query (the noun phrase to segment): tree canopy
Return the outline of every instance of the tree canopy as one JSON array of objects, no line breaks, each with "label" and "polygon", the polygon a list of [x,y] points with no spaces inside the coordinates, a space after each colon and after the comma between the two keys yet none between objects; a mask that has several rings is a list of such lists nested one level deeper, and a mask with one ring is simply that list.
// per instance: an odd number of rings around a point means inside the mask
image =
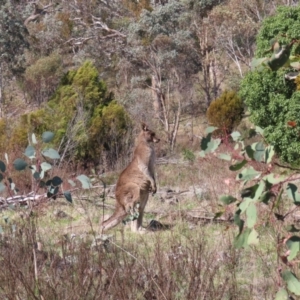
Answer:
[{"label": "tree canopy", "polygon": [[[240,95],[244,100],[251,114],[251,120],[257,125],[264,129],[264,135],[267,141],[274,146],[281,159],[287,162],[294,163],[299,163],[300,138],[299,133],[298,124],[300,124],[300,116],[299,112],[300,106],[299,97],[299,93],[296,89],[296,85],[293,81],[285,79],[285,74],[290,71],[295,71],[291,66],[287,67],[281,65],[280,69],[271,69],[267,63],[263,69],[250,72],[245,76],[241,83]],[[267,18],[264,20],[257,36],[257,46],[256,55],[261,56],[270,48],[270,41],[275,38],[278,43],[278,47],[290,43],[292,39],[297,39],[297,28],[299,28],[299,17],[300,7],[279,7],[276,14]],[[297,41],[292,47],[291,54],[295,55],[298,54],[299,44]],[[295,124],[295,126],[288,125]]]}]

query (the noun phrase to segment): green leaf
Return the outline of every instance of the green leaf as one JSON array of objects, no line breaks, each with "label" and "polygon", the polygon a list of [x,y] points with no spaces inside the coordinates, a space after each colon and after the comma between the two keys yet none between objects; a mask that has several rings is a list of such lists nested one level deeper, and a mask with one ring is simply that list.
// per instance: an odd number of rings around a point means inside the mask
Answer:
[{"label": "green leaf", "polygon": [[74,188],[76,186],[75,182],[72,180],[68,179],[68,181]]},{"label": "green leaf", "polygon": [[234,224],[238,226],[239,230],[239,235],[242,231],[244,226],[244,221],[240,218],[241,210],[239,209],[235,212],[234,219]]},{"label": "green leaf", "polygon": [[2,173],[3,171],[3,174],[6,170],[6,166],[4,162],[2,161],[0,161],[0,169]]},{"label": "green leaf", "polygon": [[285,226],[287,227],[285,229],[289,232],[299,232],[300,230],[300,229],[297,229],[293,223],[292,225]]},{"label": "green leaf", "polygon": [[91,188],[92,187],[91,180],[85,175],[83,174],[76,177],[81,183],[82,185],[82,188],[87,189]]},{"label": "green leaf", "polygon": [[269,201],[274,195],[271,191],[265,191],[267,192],[263,193],[260,199],[260,201],[267,205]]},{"label": "green leaf", "polygon": [[267,163],[271,163],[272,159],[275,154],[274,147],[272,146],[268,146],[265,150],[265,156],[264,161]]},{"label": "green leaf", "polygon": [[300,205],[300,192],[299,194],[297,186],[291,183],[288,183],[287,188],[287,192],[288,196],[292,201],[293,199],[294,204],[296,205]]},{"label": "green leaf", "polygon": [[0,193],[4,192],[5,191],[6,187],[1,181],[0,183]]},{"label": "green leaf", "polygon": [[242,172],[237,175],[237,180],[241,180],[248,181],[253,179],[259,176],[261,173],[253,169],[253,167],[249,167],[249,168],[244,169]]},{"label": "green leaf", "polygon": [[253,153],[254,160],[259,161],[257,162],[261,162],[265,161],[265,147],[263,143],[264,142],[260,142],[252,144],[252,148],[254,151],[254,155]]},{"label": "green leaf", "polygon": [[29,165],[29,169],[31,169],[32,173],[32,174],[37,171],[37,169],[36,165]]},{"label": "green leaf", "polygon": [[35,148],[33,146],[29,145],[26,149],[24,154],[29,158],[31,159],[35,158]]},{"label": "green leaf", "polygon": [[51,169],[52,169],[52,165],[46,162],[42,162],[41,165],[41,169],[45,172],[46,172]]},{"label": "green leaf", "polygon": [[240,203],[239,208],[241,211],[241,213],[245,212],[247,209],[250,203],[253,202],[253,199],[249,198],[244,198],[242,202]]},{"label": "green leaf", "polygon": [[229,168],[231,171],[235,171],[239,170],[244,167],[247,163],[247,160],[244,159],[244,160],[235,164],[230,166]]},{"label": "green leaf", "polygon": [[46,187],[46,183],[45,182],[41,180],[39,183],[39,187],[41,188],[45,188]]},{"label": "green leaf", "polygon": [[254,70],[261,71],[265,68],[264,63],[267,62],[268,58],[267,57],[261,58],[256,58],[254,57],[251,62],[250,64],[251,70]]},{"label": "green leaf", "polygon": [[43,133],[42,136],[42,140],[44,143],[48,143],[52,141],[54,137],[54,133],[49,131],[47,131]]},{"label": "green leaf", "polygon": [[51,148],[50,148],[48,149],[47,149],[43,151],[42,152],[43,155],[52,159],[59,159],[60,157],[59,153],[55,150]]},{"label": "green leaf", "polygon": [[254,160],[254,152],[255,152],[250,145],[249,145],[245,147],[245,150],[247,154],[250,159]]},{"label": "green leaf", "polygon": [[32,142],[33,144],[37,144],[37,140],[35,135],[36,134],[32,133]]},{"label": "green leaf", "polygon": [[37,180],[41,179],[40,178],[40,174],[38,172],[34,172],[33,177]]},{"label": "green leaf", "polygon": [[255,193],[255,195],[253,199],[255,201],[257,201],[261,196],[265,189],[266,185],[264,181],[262,179],[259,183],[258,187]]},{"label": "green leaf", "polygon": [[234,242],[233,244],[236,249],[239,249],[244,248],[248,246],[248,242],[249,236],[251,232],[251,229],[247,228],[242,233],[235,237]]},{"label": "green leaf", "polygon": [[231,136],[234,141],[238,141],[240,139],[241,135],[238,131],[235,131],[231,133]]},{"label": "green leaf", "polygon": [[217,212],[214,216],[213,220],[215,220],[220,217],[224,214],[224,211],[221,211]]},{"label": "green leaf", "polygon": [[204,152],[208,153],[211,153],[215,151],[217,149],[221,142],[221,139],[210,139],[212,140],[208,142],[206,151]]},{"label": "green leaf", "polygon": [[242,191],[241,189],[241,197],[244,198],[254,198],[259,185],[257,184],[254,185],[246,188],[245,187]]},{"label": "green leaf", "polygon": [[282,288],[276,293],[275,300],[289,300],[289,297],[287,291],[283,288]]},{"label": "green leaf", "polygon": [[273,185],[277,184],[286,180],[287,179],[283,176],[279,176],[274,174],[275,173],[271,173],[263,177],[263,180],[265,180],[269,182],[269,183]]},{"label": "green leaf", "polygon": [[12,190],[14,190],[15,189],[15,185],[12,181],[10,184],[11,191]]},{"label": "green leaf", "polygon": [[54,187],[55,186],[52,186],[48,187],[48,194],[51,195],[46,197],[50,197],[57,194],[59,190],[59,187],[58,186]]},{"label": "green leaf", "polygon": [[203,158],[204,158],[206,154],[205,155],[205,150],[204,152],[203,150],[199,152],[199,156]]},{"label": "green leaf", "polygon": [[283,189],[282,188],[279,192],[279,193],[276,198],[276,202],[275,203],[274,208],[279,208],[280,201],[282,200]]},{"label": "green leaf", "polygon": [[73,202],[72,197],[70,191],[65,191],[64,194],[65,197],[68,202],[72,203]]},{"label": "green leaf", "polygon": [[40,178],[41,179],[43,179],[45,175],[45,171],[43,170],[41,170],[40,174],[39,172]]},{"label": "green leaf", "polygon": [[255,131],[259,134],[263,136],[264,134],[264,129],[260,128],[262,127],[256,126],[255,129]]},{"label": "green leaf", "polygon": [[201,150],[206,151],[208,146],[209,141],[210,143],[211,138],[211,134],[210,132],[207,136],[202,138],[201,141],[200,145],[201,149]]},{"label": "green leaf", "polygon": [[219,128],[212,126],[210,126],[205,129],[205,134],[209,134],[216,130],[217,129]]},{"label": "green leaf", "polygon": [[256,207],[254,203],[250,203],[246,210],[247,222],[247,227],[249,228],[253,228],[256,223],[257,217],[257,212]]},{"label": "green leaf", "polygon": [[259,236],[256,230],[253,228],[250,233],[248,239],[247,243],[249,244],[247,245],[257,245],[259,242]]},{"label": "green leaf", "polygon": [[219,199],[220,201],[226,205],[228,205],[238,200],[234,197],[229,195],[222,195]]},{"label": "green leaf", "polygon": [[223,160],[230,161],[231,160],[231,156],[228,154],[222,153],[218,155],[218,158]]},{"label": "green leaf", "polygon": [[52,185],[55,186],[59,186],[63,181],[60,177],[56,176],[55,175],[52,179]]},{"label": "green leaf", "polygon": [[287,247],[289,248],[290,252],[287,258],[289,262],[290,261],[293,260],[297,255],[300,249],[300,237],[296,236],[293,236],[287,240],[286,243]]},{"label": "green leaf", "polygon": [[298,296],[300,296],[300,283],[296,276],[290,271],[289,270],[285,270],[285,271],[281,273],[281,275],[283,279],[287,284],[288,289],[293,293]]},{"label": "green leaf", "polygon": [[24,170],[27,166],[27,162],[22,159],[18,158],[19,159],[16,159],[13,163],[15,169],[19,171]]}]

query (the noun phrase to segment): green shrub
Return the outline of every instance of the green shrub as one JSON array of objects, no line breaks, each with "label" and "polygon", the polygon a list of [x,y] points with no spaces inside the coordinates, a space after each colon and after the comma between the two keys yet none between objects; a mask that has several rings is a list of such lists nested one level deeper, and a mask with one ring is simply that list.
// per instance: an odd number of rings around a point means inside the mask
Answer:
[{"label": "green shrub", "polygon": [[[256,48],[255,55],[258,57],[262,57],[266,56],[266,51],[270,49],[270,41],[273,39],[277,39],[282,45],[286,45],[290,43],[292,39],[299,39],[299,33],[300,11],[300,5],[296,6],[278,6],[275,14],[264,19],[263,21],[256,39]],[[291,53],[292,55],[299,54],[299,49],[298,44],[294,44]]]},{"label": "green shrub", "polygon": [[234,128],[239,124],[242,119],[243,114],[244,110],[243,103],[241,99],[235,91],[224,91],[221,96],[211,103],[207,111],[207,117],[210,124],[217,127],[221,129],[225,129],[227,132],[231,132],[233,128]]},{"label": "green shrub", "polygon": [[39,135],[45,131],[50,131],[57,132],[53,141],[55,147],[61,146],[60,151],[73,160],[86,163],[90,162],[101,163],[101,156],[105,149],[109,159],[110,166],[114,165],[119,157],[128,146],[127,133],[131,126],[130,119],[123,107],[113,100],[113,94],[108,91],[105,82],[99,79],[98,72],[91,62],[87,60],[79,69],[70,71],[65,74],[62,79],[59,86],[50,100],[43,108],[22,116],[19,126],[16,127],[14,141],[17,145],[19,140],[23,142],[28,132],[35,132]]},{"label": "green shrub", "polygon": [[[300,123],[300,107],[299,78],[295,82],[285,79],[285,74],[294,70],[290,68],[282,68],[276,71],[266,70],[249,72],[242,80],[239,93],[246,105],[251,115],[251,121],[256,125],[264,129],[264,135],[265,139],[269,144],[273,145],[276,152],[283,161],[296,164],[300,163],[299,155],[300,145],[299,127]],[[270,40],[275,39],[282,45],[287,45],[291,43],[292,39],[298,39],[298,30],[300,6],[296,7],[279,7],[276,14],[264,20],[256,40],[256,56],[261,57],[265,56],[267,50],[270,50]],[[299,54],[299,44],[295,43],[291,50],[291,54],[295,55]]]},{"label": "green shrub", "polygon": [[54,92],[57,86],[62,75],[62,59],[57,53],[53,53],[49,56],[40,58],[33,64],[27,68],[25,73],[24,80],[24,89],[29,96],[30,100],[40,104],[47,101]]}]

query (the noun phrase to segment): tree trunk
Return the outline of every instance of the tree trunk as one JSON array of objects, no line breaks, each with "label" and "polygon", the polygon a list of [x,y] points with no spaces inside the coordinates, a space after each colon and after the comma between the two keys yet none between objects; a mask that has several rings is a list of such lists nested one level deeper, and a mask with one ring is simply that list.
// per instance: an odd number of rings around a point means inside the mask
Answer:
[{"label": "tree trunk", "polygon": [[153,104],[155,115],[156,118],[162,120],[163,118],[163,109],[162,98],[163,96],[161,90],[160,84],[155,76],[153,74],[152,79],[152,88]]}]

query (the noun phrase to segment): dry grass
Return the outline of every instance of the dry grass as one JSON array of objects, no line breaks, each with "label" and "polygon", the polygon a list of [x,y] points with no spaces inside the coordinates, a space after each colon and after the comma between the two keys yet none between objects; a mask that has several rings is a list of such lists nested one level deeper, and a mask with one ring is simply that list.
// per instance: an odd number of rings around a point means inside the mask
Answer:
[{"label": "dry grass", "polygon": [[[145,218],[145,224],[154,218],[161,216],[152,211],[157,206],[165,218],[158,219],[163,223],[171,225],[169,229],[154,232],[148,231],[142,235],[133,234],[122,225],[110,232],[114,236],[108,241],[103,243],[98,239],[99,219],[101,212],[101,199],[94,199],[91,194],[90,199],[82,201],[78,200],[71,205],[61,198],[38,207],[30,216],[25,209],[1,212],[0,222],[2,230],[0,241],[0,299],[175,299],[271,299],[274,294],[274,278],[276,274],[274,265],[274,251],[267,242],[262,251],[260,247],[240,251],[233,249],[231,245],[236,229],[230,222],[218,224],[213,222],[203,223],[201,219],[185,217],[188,210],[193,201],[194,209],[201,207],[201,202],[195,198],[185,199],[174,205],[162,203],[156,198],[150,199]],[[274,233],[266,231],[266,236]],[[109,199],[108,203],[114,203]]]},{"label": "dry grass", "polygon": [[[153,218],[165,225],[164,230],[148,231],[141,235],[131,233],[128,227],[121,224],[109,232],[113,236],[104,242],[99,237],[99,220],[103,214],[111,214],[115,199],[106,197],[104,202],[101,198],[102,191],[93,190],[89,193],[78,192],[72,205],[63,199],[52,200],[38,206],[30,213],[27,208],[17,208],[0,212],[0,299],[106,299],[119,300],[123,299],[170,300],[183,299],[228,300],[273,299],[277,290],[278,280],[276,239],[279,229],[267,224],[259,224],[256,229],[260,235],[260,245],[236,251],[232,245],[237,229],[230,219],[232,212],[237,208],[233,204],[227,208],[224,220],[220,223],[213,220],[214,214],[220,210],[219,196],[223,194],[238,195],[240,185],[234,181],[236,174],[230,171],[228,162],[219,160],[215,155],[205,159],[198,158],[199,140],[189,141],[183,130],[180,139],[185,140],[184,146],[195,154],[195,160],[189,161],[180,153],[173,164],[161,164],[157,166],[158,194],[150,198],[145,212],[144,225],[148,225]],[[102,178],[108,184],[115,183],[117,177],[114,172]],[[193,130],[200,136],[204,131],[201,121]],[[164,196],[168,189],[173,190],[175,197],[170,200]]]}]

